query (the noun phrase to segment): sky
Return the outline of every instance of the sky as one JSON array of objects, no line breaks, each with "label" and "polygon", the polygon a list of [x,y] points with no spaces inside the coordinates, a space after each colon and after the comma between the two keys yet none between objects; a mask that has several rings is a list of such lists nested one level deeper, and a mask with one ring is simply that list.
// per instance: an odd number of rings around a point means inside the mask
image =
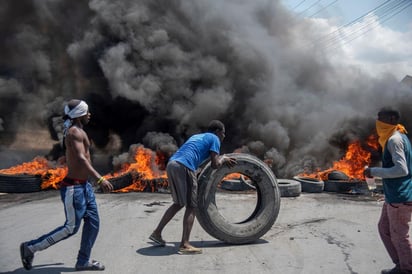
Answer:
[{"label": "sky", "polygon": [[[312,0],[282,0],[282,1],[286,7],[295,12],[301,16],[310,17],[317,17],[335,19],[341,24],[346,24],[368,13],[380,5],[388,1],[386,0]],[[383,23],[384,26],[399,31],[406,31],[411,28],[412,20],[412,6],[409,6]],[[390,0],[393,2],[402,2],[398,0]]]},{"label": "sky", "polygon": [[360,0],[282,0],[283,5],[299,18],[311,20],[322,28],[329,28],[331,33],[337,37],[334,41],[340,40],[339,47],[334,44],[333,49],[340,51],[334,53],[336,59],[344,59],[346,63],[356,65],[365,70],[371,75],[378,77],[383,73],[392,73],[397,79],[402,80],[405,75],[412,75],[412,0]]}]

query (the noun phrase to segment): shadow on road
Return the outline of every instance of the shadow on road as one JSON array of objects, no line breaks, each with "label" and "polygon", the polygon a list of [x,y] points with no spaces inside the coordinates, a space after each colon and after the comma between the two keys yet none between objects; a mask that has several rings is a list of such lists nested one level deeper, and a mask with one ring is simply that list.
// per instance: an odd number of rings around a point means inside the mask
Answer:
[{"label": "shadow on road", "polygon": [[[167,256],[177,254],[178,247],[181,242],[168,242],[167,246],[162,247],[160,246],[154,245],[136,250],[136,253],[146,256]],[[194,241],[190,242],[195,246],[205,249],[206,248],[214,248],[230,246],[232,245],[216,240],[211,241]],[[262,239],[258,239],[257,241],[247,244],[243,245],[256,245],[269,243],[267,241]],[[151,244],[153,243],[148,243]]]},{"label": "shadow on road", "polygon": [[[52,264],[34,265],[33,264],[33,268],[30,271],[31,274],[59,274],[63,273],[76,272],[75,268],[73,267],[67,267],[61,266],[64,264],[62,263],[56,263]],[[22,267],[10,272],[0,272],[3,274],[23,274],[23,273],[27,274],[29,270],[27,270]]]}]

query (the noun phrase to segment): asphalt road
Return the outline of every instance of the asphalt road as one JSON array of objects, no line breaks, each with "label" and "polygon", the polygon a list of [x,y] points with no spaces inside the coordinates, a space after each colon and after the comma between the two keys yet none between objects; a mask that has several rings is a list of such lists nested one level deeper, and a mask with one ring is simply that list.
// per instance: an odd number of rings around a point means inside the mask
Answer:
[{"label": "asphalt road", "polygon": [[[303,193],[297,198],[281,198],[281,206],[279,215],[273,227],[260,239],[254,243],[243,245],[229,245],[215,239],[206,233],[196,221],[191,236],[193,244],[203,248],[203,255],[178,255],[177,248],[181,237],[183,210],[174,218],[165,229],[163,237],[167,242],[167,247],[156,247],[151,244],[148,237],[160,219],[164,211],[171,202],[170,193],[144,193],[96,194],[101,218],[101,229],[91,257],[105,263],[106,269],[103,273],[125,274],[130,273],[307,273],[360,273],[365,274],[380,273],[381,269],[393,267],[376,230],[382,203],[376,196],[323,193],[314,194]],[[16,194],[0,194],[0,273],[50,273],[54,274],[74,272],[74,265],[80,241],[81,232],[43,251],[36,253],[32,270],[26,271],[21,264],[19,254],[19,243],[37,237],[64,223],[64,217],[58,191],[52,190],[43,192]],[[253,195],[224,193],[218,195],[218,204],[229,218],[241,218],[249,212],[256,200]]]}]

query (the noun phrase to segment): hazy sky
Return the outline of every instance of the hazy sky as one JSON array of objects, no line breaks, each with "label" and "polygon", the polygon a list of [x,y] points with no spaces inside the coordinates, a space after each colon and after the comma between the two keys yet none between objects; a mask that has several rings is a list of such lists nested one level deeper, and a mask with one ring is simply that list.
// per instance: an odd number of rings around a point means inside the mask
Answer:
[{"label": "hazy sky", "polygon": [[361,0],[282,0],[285,6],[299,18],[308,19],[317,23],[329,35],[327,41],[331,42],[331,50],[335,51],[334,55],[340,60],[344,59],[346,63],[358,65],[372,75],[377,77],[382,73],[392,73],[400,80],[406,75],[412,75],[412,0]]}]

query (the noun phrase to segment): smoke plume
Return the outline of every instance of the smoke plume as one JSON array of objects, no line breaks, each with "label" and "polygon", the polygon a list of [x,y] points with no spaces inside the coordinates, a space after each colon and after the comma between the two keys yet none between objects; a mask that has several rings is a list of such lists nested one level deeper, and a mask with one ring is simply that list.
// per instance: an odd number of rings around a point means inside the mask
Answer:
[{"label": "smoke plume", "polygon": [[251,153],[270,163],[276,175],[283,177],[292,176],[308,168],[326,167],[339,158],[349,142],[359,139],[363,140],[373,132],[375,114],[384,105],[391,105],[400,109],[405,126],[412,129],[411,110],[407,103],[412,101],[411,88],[402,85],[390,74],[376,79],[354,67],[331,62],[327,50],[316,39],[326,34],[309,20],[295,17],[277,1],[213,0],[206,1],[112,0],[71,1],[65,0],[28,1],[3,0],[0,5],[0,31],[4,41],[0,45],[0,143],[8,145],[21,128],[30,126],[49,127],[52,138],[58,142],[61,138],[60,127],[64,102],[72,98],[85,99],[89,105],[93,117],[87,129],[94,144],[112,154],[128,151],[130,145],[142,143],[148,147],[170,153],[189,136],[205,129],[210,120],[219,119],[225,123],[227,136],[222,146],[222,152],[241,151]]}]

